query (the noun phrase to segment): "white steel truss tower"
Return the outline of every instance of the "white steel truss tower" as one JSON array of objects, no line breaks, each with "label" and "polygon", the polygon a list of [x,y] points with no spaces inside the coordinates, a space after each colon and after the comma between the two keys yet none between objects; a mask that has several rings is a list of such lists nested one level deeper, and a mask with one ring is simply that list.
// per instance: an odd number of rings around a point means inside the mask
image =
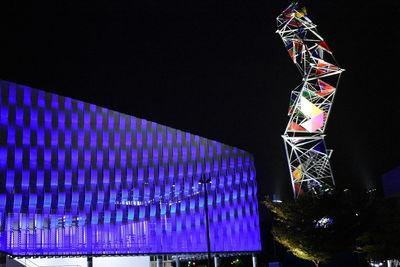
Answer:
[{"label": "white steel truss tower", "polygon": [[324,133],[341,74],[344,70],[338,66],[331,50],[318,32],[315,25],[308,16],[305,8],[300,8],[297,3],[293,3],[277,17],[278,33],[282,39],[291,58],[301,73],[303,79],[301,84],[293,90],[291,94],[288,114],[290,118],[283,136],[292,184],[295,198],[304,193],[312,194],[317,196],[332,189],[334,185],[334,180],[329,160],[333,150],[326,149],[324,138]]}]

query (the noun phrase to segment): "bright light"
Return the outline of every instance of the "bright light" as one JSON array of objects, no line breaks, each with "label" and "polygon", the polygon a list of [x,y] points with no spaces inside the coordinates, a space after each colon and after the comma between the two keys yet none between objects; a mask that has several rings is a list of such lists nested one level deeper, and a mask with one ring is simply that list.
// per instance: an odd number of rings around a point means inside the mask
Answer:
[{"label": "bright light", "polygon": [[324,217],[317,221],[315,227],[318,228],[326,228],[333,224],[333,219],[325,216],[326,217]]}]

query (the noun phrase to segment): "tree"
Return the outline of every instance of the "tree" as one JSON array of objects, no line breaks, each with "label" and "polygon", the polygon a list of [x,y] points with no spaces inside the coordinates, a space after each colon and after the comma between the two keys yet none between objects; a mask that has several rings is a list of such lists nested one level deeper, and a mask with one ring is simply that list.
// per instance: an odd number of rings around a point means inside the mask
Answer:
[{"label": "tree", "polygon": [[275,240],[281,244],[297,257],[311,261],[317,266],[321,263],[328,262],[339,253],[353,251],[356,237],[358,233],[359,221],[357,214],[357,207],[350,198],[341,192],[324,195],[318,198],[306,195],[302,196],[295,200],[287,201],[280,203],[275,203],[267,198],[265,204],[275,216],[272,231]]},{"label": "tree", "polygon": [[377,200],[366,213],[366,217],[364,221],[363,231],[357,239],[357,251],[362,253],[370,260],[379,260],[400,259],[400,200],[393,198],[394,199]]}]

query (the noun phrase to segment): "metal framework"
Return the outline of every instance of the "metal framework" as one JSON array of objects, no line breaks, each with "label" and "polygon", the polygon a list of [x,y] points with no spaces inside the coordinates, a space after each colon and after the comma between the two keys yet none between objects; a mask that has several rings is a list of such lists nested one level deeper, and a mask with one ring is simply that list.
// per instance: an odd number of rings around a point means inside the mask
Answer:
[{"label": "metal framework", "polygon": [[338,66],[331,50],[322,37],[317,31],[316,26],[310,19],[305,8],[300,8],[297,3],[293,3],[277,17],[278,33],[282,39],[291,58],[303,77],[302,83],[292,91],[288,113],[290,118],[283,136],[295,199],[301,194],[308,193],[319,195],[330,190],[334,185],[334,180],[329,160],[333,150],[327,150],[324,139],[326,126],[341,74],[344,70]]}]

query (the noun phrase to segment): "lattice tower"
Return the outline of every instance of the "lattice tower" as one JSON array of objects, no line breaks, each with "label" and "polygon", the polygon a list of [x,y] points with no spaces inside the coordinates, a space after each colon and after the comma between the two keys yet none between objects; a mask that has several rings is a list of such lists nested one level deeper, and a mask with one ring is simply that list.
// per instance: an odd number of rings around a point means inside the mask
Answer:
[{"label": "lattice tower", "polygon": [[288,113],[289,121],[283,136],[292,184],[295,199],[303,193],[310,193],[317,196],[331,190],[335,184],[329,160],[333,151],[326,148],[324,137],[325,130],[341,74],[345,70],[339,67],[328,45],[317,31],[317,26],[310,19],[305,8],[300,8],[297,3],[293,3],[277,17],[278,33],[282,39],[291,58],[303,77],[301,84],[292,91]]}]

